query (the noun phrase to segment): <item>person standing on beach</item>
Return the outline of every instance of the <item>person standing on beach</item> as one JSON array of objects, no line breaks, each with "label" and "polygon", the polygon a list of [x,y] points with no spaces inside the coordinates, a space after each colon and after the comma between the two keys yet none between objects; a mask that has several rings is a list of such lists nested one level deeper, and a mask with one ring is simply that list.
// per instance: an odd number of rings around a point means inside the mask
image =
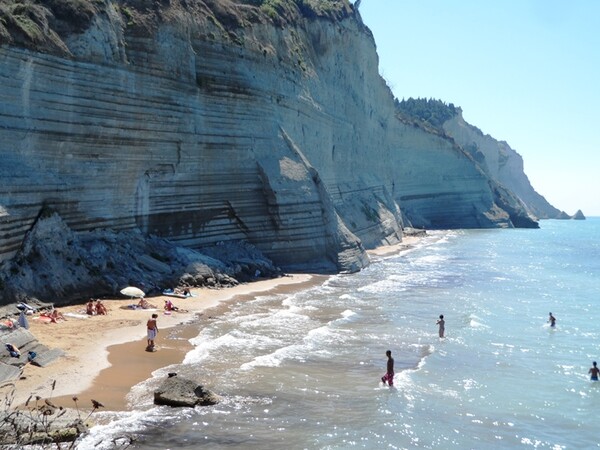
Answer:
[{"label": "person standing on beach", "polygon": [[550,323],[550,327],[555,327],[556,323],[556,319],[550,311],[549,313],[549,317],[548,322]]},{"label": "person standing on beach", "polygon": [[438,320],[436,323],[439,327],[439,337],[442,338],[444,337],[445,329],[445,325],[444,316],[442,315],[440,315]]},{"label": "person standing on beach", "polygon": [[147,349],[152,350],[156,347],[154,341],[157,336],[158,330],[157,322],[158,314],[152,314],[151,318],[147,322]]},{"label": "person standing on beach", "polygon": [[590,379],[593,381],[598,381],[600,373],[600,369],[597,368],[597,364],[595,360],[593,363],[593,367],[589,369],[588,374],[590,374]]},{"label": "person standing on beach", "polygon": [[391,355],[391,350],[387,350],[386,355],[388,359],[387,364],[387,369],[386,373],[381,379],[381,380],[384,384],[389,383],[387,384],[391,387],[393,386],[394,368],[394,360]]}]

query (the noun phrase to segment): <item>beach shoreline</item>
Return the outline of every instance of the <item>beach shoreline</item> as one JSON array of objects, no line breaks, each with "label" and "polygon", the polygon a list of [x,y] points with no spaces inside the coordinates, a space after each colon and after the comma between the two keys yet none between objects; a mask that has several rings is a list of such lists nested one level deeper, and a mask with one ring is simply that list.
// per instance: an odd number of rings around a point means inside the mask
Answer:
[{"label": "beach shoreline", "polygon": [[[307,274],[295,274],[278,278],[261,280],[222,289],[199,288],[190,290],[195,296],[184,299],[165,296],[147,297],[148,302],[157,308],[145,309],[127,309],[128,305],[137,303],[138,299],[101,299],[109,311],[105,316],[86,316],[85,304],[60,307],[59,311],[66,317],[65,321],[50,323],[30,318],[30,332],[42,343],[50,348],[59,348],[65,352],[65,356],[43,368],[29,364],[24,367],[21,378],[14,382],[14,404],[22,404],[32,395],[51,399],[62,407],[74,406],[71,398],[90,391],[111,392],[105,381],[97,382],[100,374],[107,369],[117,367],[121,373],[114,377],[115,384],[121,385],[126,373],[131,378],[143,380],[149,378],[154,370],[182,361],[185,354],[179,349],[186,348],[185,344],[179,343],[176,351],[172,341],[163,350],[152,353],[146,352],[146,322],[154,312],[158,314],[159,336],[156,344],[161,347],[162,335],[167,335],[171,329],[192,324],[198,315],[204,314],[221,304],[242,296],[250,296],[275,290],[279,287],[309,282],[314,277]],[[112,392],[111,398],[101,402],[110,410],[126,410],[125,395],[133,385],[129,385],[126,393]],[[115,366],[111,361],[111,353],[142,356],[143,360],[137,359],[127,361],[127,365]],[[168,298],[181,310],[167,315],[162,308]],[[134,346],[139,348],[139,352],[131,353]]]},{"label": "beach shoreline", "polygon": [[[51,348],[59,348],[65,351],[65,356],[45,368],[26,364],[20,379],[13,383],[14,404],[22,404],[32,395],[52,399],[59,406],[74,407],[72,397],[77,396],[83,405],[92,398],[101,402],[108,410],[116,411],[129,410],[127,396],[133,386],[151,377],[154,371],[183,361],[185,354],[192,348],[188,340],[198,335],[202,315],[219,315],[229,302],[251,299],[260,294],[299,291],[324,282],[328,277],[324,275],[294,274],[278,278],[261,280],[224,289],[192,288],[193,298],[182,299],[160,296],[148,298],[149,303],[155,305],[157,309],[122,309],[128,305],[138,301],[129,299],[102,299],[109,310],[108,315],[85,317],[85,305],[76,305],[60,308],[61,313],[67,314],[67,320],[56,323],[45,323],[32,319],[30,323],[30,330],[40,342]],[[146,321],[153,312],[159,314],[158,324],[160,332],[157,340],[158,352],[151,353],[144,351],[146,344]],[[381,247],[368,252],[375,257],[388,257],[412,248],[420,238],[409,236],[396,245]],[[170,299],[182,310],[166,315],[163,310],[164,299]]]}]

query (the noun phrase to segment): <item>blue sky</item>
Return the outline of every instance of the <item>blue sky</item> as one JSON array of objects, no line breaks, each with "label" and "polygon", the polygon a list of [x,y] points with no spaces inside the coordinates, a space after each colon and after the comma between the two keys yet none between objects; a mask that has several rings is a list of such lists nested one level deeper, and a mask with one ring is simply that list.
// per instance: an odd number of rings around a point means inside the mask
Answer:
[{"label": "blue sky", "polygon": [[526,172],[534,188],[556,207],[573,215],[579,208],[588,216],[600,216],[600,0],[511,0],[493,1],[471,0],[362,0],[360,12],[364,22],[374,34],[380,61],[380,72],[399,99],[411,97],[435,98],[462,107],[465,120],[498,140],[504,140],[523,157]]}]

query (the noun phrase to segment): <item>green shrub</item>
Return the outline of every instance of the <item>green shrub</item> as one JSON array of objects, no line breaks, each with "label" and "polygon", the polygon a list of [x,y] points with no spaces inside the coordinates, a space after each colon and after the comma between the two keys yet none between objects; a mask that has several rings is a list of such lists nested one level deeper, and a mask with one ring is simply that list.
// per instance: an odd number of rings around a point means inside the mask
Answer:
[{"label": "green shrub", "polygon": [[444,123],[448,120],[459,114],[460,109],[456,107],[451,103],[447,104],[441,100],[420,98],[408,98],[396,103],[396,107],[397,111],[404,115],[426,123],[435,128],[441,130]]},{"label": "green shrub", "polygon": [[35,43],[41,41],[49,29],[49,19],[52,15],[51,11],[42,5],[36,3],[31,0],[3,0],[0,4],[0,21],[3,31],[0,30],[0,34],[4,35],[8,34],[9,40],[13,40],[11,30],[15,33],[21,33],[30,41]]}]

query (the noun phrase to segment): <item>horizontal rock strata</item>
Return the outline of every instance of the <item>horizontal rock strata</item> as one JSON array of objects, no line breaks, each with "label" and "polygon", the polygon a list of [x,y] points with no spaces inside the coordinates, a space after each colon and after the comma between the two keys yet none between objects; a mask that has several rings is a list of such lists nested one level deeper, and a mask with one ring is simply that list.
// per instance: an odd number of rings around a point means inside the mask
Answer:
[{"label": "horizontal rock strata", "polygon": [[[256,8],[231,2],[211,2],[211,9],[186,9],[176,0],[163,6],[162,19],[146,17],[150,10],[134,9],[130,25],[109,1],[97,3],[100,12],[78,25],[84,29],[62,35],[69,57],[5,46],[0,48],[0,174],[5,181],[0,187],[0,262],[16,256],[25,237],[44,209],[56,212],[76,234],[105,228],[117,233],[138,230],[143,234],[166,238],[180,246],[198,249],[225,241],[248,241],[285,270],[355,271],[369,263],[364,249],[401,241],[403,226],[438,228],[534,226],[535,220],[490,178],[454,140],[397,120],[392,93],[378,73],[378,59],[372,35],[348,4],[329,17],[300,17],[282,28]],[[153,25],[143,29],[144,19]]]}]

